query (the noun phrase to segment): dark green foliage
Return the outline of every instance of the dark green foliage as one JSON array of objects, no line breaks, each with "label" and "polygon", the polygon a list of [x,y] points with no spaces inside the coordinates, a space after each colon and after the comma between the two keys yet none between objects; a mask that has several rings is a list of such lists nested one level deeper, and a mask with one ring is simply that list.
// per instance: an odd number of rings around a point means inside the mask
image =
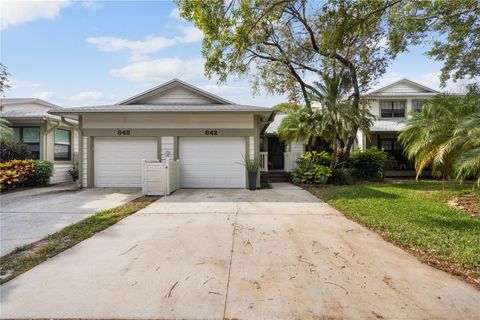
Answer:
[{"label": "dark green foliage", "polygon": [[299,183],[326,183],[331,175],[331,170],[326,166],[330,164],[331,157],[328,153],[324,152],[309,151],[301,155],[297,162],[298,166],[292,171],[291,176],[293,182],[298,184]]},{"label": "dark green foliage", "polygon": [[353,173],[355,177],[360,180],[379,181],[384,178],[384,171],[389,162],[389,157],[385,152],[381,151],[374,147],[365,150],[357,151],[351,153],[350,157],[350,161],[353,167]]},{"label": "dark green foliage", "polygon": [[31,185],[40,186],[45,186],[49,184],[50,183],[50,179],[53,174],[53,165],[50,161],[37,160],[36,163],[36,171],[32,182],[30,183],[34,183]]},{"label": "dark green foliage", "polygon": [[354,179],[352,169],[340,168],[336,169],[332,169],[332,175],[329,180],[329,182],[335,185],[350,185],[354,184]]},{"label": "dark green foliage", "polygon": [[31,159],[31,153],[27,145],[20,141],[15,140],[6,138],[5,136],[0,139],[0,158],[2,162],[13,160],[20,160]]},{"label": "dark green foliage", "polygon": [[261,174],[260,177],[260,189],[271,189],[271,185],[267,174]]},{"label": "dark green foliage", "polygon": [[314,184],[326,183],[331,175],[331,170],[327,167],[322,165],[316,164],[311,164],[309,165],[300,165],[292,171],[291,175],[293,183],[316,183]]}]

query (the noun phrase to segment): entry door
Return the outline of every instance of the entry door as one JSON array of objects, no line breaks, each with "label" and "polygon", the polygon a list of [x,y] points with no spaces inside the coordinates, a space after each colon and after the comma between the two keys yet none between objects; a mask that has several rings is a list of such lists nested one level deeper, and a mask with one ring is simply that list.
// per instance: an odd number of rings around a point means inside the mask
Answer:
[{"label": "entry door", "polygon": [[246,184],[245,179],[245,172],[242,155],[245,154],[245,138],[225,138],[211,137],[207,138],[199,137],[185,137],[179,139],[179,151],[181,186],[183,188],[245,188]]},{"label": "entry door", "polygon": [[141,178],[141,171],[142,159],[149,160],[157,160],[157,139],[153,138],[106,138],[96,137],[94,143],[94,185],[97,187],[141,187],[142,183]]},{"label": "entry door", "polygon": [[284,168],[284,159],[285,145],[284,143],[279,141],[280,140],[276,137],[272,137],[268,138],[268,151],[269,169],[278,170],[283,170]]}]

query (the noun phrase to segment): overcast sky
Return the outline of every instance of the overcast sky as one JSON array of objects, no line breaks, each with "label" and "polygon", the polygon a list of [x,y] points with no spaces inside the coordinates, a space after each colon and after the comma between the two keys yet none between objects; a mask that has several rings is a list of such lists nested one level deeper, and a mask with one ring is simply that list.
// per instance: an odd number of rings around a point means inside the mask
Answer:
[{"label": "overcast sky", "polygon": [[[208,80],[203,75],[203,60],[201,56],[202,33],[179,17],[174,4],[169,1],[67,1],[4,1],[0,2],[1,53],[0,58],[11,74],[11,90],[7,91],[6,97],[37,97],[66,107],[115,103],[176,77],[235,102],[269,107],[284,100],[282,96],[252,95],[248,79],[232,80],[223,86],[217,86],[214,80]],[[407,78],[437,89],[439,84],[438,77],[442,64],[431,60],[423,55],[426,48],[416,47],[398,57],[391,65],[379,85],[387,84],[402,78]],[[448,89],[455,92],[459,84],[449,84]]]}]

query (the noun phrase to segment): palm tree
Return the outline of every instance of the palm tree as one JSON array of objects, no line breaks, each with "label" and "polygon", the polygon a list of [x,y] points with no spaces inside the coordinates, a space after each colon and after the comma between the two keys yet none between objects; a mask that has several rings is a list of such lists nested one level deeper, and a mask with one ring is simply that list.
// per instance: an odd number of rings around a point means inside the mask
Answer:
[{"label": "palm tree", "polygon": [[327,76],[322,77],[323,82],[314,82],[315,86],[310,95],[311,100],[318,103],[320,107],[316,111],[319,115],[321,122],[320,127],[323,133],[323,137],[330,143],[333,151],[332,158],[332,168],[338,166],[343,166],[348,159],[350,151],[350,147],[347,142],[352,136],[355,137],[358,130],[368,132],[373,120],[373,116],[364,106],[358,109],[353,108],[349,96],[351,89],[350,79],[347,74],[339,74],[331,77]]},{"label": "palm tree", "polygon": [[0,137],[4,138],[5,137],[9,137],[13,136],[13,131],[10,126],[11,125],[9,121],[3,118],[0,118]]},{"label": "palm tree", "polygon": [[358,129],[367,132],[372,122],[373,117],[366,108],[354,109],[349,99],[350,83],[347,75],[342,74],[331,76],[322,76],[322,82],[314,82],[315,86],[310,93],[310,100],[318,103],[319,108],[312,108],[308,106],[304,106],[294,105],[289,107],[285,105],[278,106],[277,110],[284,111],[287,115],[283,120],[278,130],[282,140],[297,139],[301,139],[307,144],[313,145],[317,139],[322,138],[329,143],[333,151],[332,158],[331,167],[343,166],[348,158],[350,150],[347,141],[350,137],[356,136]]},{"label": "palm tree", "polygon": [[296,104],[290,104],[280,104],[274,107],[275,110],[287,115],[282,121],[278,129],[279,136],[284,141],[302,141],[308,145],[314,145],[317,139],[324,136],[326,133],[321,131],[319,114],[307,106],[303,106]]},{"label": "palm tree", "polygon": [[[465,152],[471,149],[472,139],[474,135],[475,124],[474,120],[469,127],[466,121],[479,111],[478,94],[473,91],[464,97],[449,95],[440,95],[427,102],[421,112],[414,113],[404,129],[400,132],[399,139],[405,148],[405,153],[409,159],[414,160],[417,178],[427,166],[431,166],[434,176],[441,176],[443,184],[446,178],[456,176],[456,170],[462,166],[458,164],[459,159],[466,156]],[[462,167],[465,174],[472,172],[467,167]],[[472,95],[477,95],[477,99],[472,99]]]},{"label": "palm tree", "polygon": [[455,133],[458,135],[466,135],[467,140],[462,147],[461,153],[458,158],[454,162],[454,167],[457,179],[464,180],[470,178],[475,178],[476,180],[477,187],[480,187],[480,112],[476,112],[458,127]]}]

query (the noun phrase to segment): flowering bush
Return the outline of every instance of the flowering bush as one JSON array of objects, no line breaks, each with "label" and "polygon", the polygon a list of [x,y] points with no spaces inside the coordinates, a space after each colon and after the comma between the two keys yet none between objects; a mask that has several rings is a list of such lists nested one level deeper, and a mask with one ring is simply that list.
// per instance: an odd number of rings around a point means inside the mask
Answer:
[{"label": "flowering bush", "polygon": [[0,189],[1,191],[12,189],[23,186],[26,183],[35,175],[36,167],[36,162],[33,160],[13,160],[6,162],[0,163]]}]

